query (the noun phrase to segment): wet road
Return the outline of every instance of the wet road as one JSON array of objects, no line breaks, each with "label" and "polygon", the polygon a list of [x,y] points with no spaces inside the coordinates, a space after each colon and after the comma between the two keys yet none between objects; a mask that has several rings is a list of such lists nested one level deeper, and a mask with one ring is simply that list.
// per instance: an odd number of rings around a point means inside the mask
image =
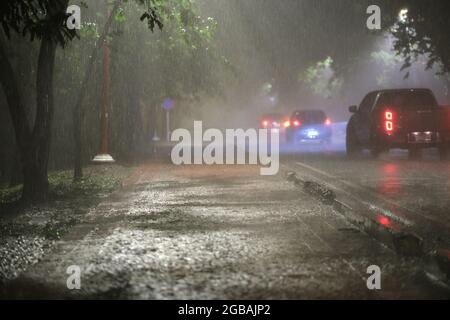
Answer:
[{"label": "wet road", "polygon": [[336,192],[338,198],[351,207],[355,206],[357,202],[366,206],[375,213],[380,214],[387,219],[391,219],[400,223],[408,229],[412,230],[429,241],[430,248],[450,248],[450,161],[440,161],[436,150],[424,150],[422,159],[413,161],[408,159],[408,152],[399,150],[392,150],[389,154],[384,154],[378,159],[373,159],[367,154],[357,159],[350,159],[346,157],[343,144],[336,143],[328,147],[309,145],[300,145],[290,148],[282,157],[282,162],[284,169],[294,171],[304,178],[320,182]]},{"label": "wet road", "polygon": [[[349,223],[345,217],[286,181],[283,173],[270,177],[261,177],[257,166],[176,166],[150,163],[138,168],[125,187],[106,199],[88,214],[85,219],[56,244],[53,251],[2,290],[9,297],[48,297],[164,299],[289,299],[340,298],[366,299],[417,298],[447,298],[449,292],[429,281],[424,274],[419,259],[401,257]],[[381,270],[381,290],[369,290],[366,283],[367,267],[377,264]],[[81,290],[69,290],[66,285],[67,268],[72,265],[80,266],[81,272]],[[296,158],[288,160],[288,165],[295,165]]]}]

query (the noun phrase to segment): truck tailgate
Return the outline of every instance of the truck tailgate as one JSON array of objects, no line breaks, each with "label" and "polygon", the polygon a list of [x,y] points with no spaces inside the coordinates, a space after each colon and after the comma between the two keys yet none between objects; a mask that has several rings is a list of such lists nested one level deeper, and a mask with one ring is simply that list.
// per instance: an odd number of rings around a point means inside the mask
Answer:
[{"label": "truck tailgate", "polygon": [[412,132],[437,132],[442,131],[445,121],[442,120],[444,116],[444,112],[440,109],[436,108],[415,108],[413,109],[401,110],[399,120],[399,128],[401,128],[403,132],[407,133]]}]

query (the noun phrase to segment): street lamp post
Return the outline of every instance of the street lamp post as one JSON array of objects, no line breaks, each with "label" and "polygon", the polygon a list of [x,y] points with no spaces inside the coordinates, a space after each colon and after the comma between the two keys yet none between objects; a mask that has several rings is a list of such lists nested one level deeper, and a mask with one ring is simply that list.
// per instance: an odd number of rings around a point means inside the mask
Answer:
[{"label": "street lamp post", "polygon": [[[106,37],[103,46],[103,88],[101,110],[101,119],[100,142],[100,149],[98,154],[94,157],[93,162],[96,163],[111,163],[115,161],[108,152],[108,136],[109,122],[110,100],[110,51],[108,43]],[[107,6],[107,18],[110,13]]]},{"label": "street lamp post", "polygon": [[171,111],[174,107],[174,102],[172,99],[168,98],[162,102],[162,107],[166,112],[166,141],[169,142],[170,142],[170,133],[171,135],[170,128],[170,109]]}]

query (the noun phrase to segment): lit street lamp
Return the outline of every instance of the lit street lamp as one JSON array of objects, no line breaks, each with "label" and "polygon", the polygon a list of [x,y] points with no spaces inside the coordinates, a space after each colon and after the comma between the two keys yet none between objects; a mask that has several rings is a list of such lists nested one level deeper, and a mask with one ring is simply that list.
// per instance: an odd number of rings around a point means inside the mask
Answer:
[{"label": "lit street lamp", "polygon": [[406,20],[408,16],[408,9],[405,8],[405,9],[400,10],[399,15],[399,21],[403,23],[407,21]]}]

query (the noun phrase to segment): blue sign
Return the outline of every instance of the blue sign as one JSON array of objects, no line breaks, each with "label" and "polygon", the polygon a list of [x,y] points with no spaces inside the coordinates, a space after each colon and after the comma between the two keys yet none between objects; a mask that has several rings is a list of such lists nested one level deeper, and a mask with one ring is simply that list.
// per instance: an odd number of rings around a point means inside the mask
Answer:
[{"label": "blue sign", "polygon": [[161,107],[162,105],[162,108],[166,110],[170,110],[174,108],[174,101],[172,99],[168,98],[163,101]]}]

